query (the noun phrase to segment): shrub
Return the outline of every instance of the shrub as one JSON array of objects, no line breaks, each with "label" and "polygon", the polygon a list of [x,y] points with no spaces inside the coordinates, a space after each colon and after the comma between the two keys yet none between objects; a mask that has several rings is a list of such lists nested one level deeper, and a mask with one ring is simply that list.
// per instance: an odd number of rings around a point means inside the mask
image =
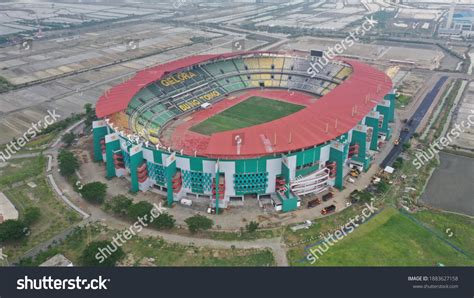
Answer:
[{"label": "shrub", "polygon": [[173,228],[175,224],[175,220],[172,215],[171,215],[167,213],[161,213],[158,217],[154,219],[153,224],[153,226],[157,228],[158,229],[169,229]]},{"label": "shrub", "polygon": [[258,228],[259,227],[259,223],[254,221],[249,222],[246,226],[246,228],[247,232],[251,233],[255,232]]},{"label": "shrub", "polygon": [[14,220],[7,220],[0,224],[0,242],[2,242],[21,239],[22,238],[26,235],[26,230],[27,232],[28,228],[22,221]]},{"label": "shrub", "polygon": [[121,216],[123,216],[127,215],[127,212],[129,208],[133,203],[132,199],[129,198],[124,195],[117,195],[107,202],[107,208],[111,210],[113,212]]},{"label": "shrub", "polygon": [[103,183],[99,182],[90,182],[92,183],[85,184],[81,190],[80,191],[80,192],[84,199],[88,201],[93,203],[97,203],[101,204],[104,200],[106,195],[107,185]]},{"label": "shrub", "polygon": [[373,196],[367,191],[365,190],[361,192],[360,191],[359,197],[360,201],[364,203],[367,203],[371,201]]},{"label": "shrub", "polygon": [[380,181],[377,185],[377,193],[382,194],[380,193],[385,193],[389,188],[389,184],[386,182],[382,180],[383,181]]},{"label": "shrub", "polygon": [[[125,254],[121,247],[115,245],[108,241],[94,241],[89,243],[82,253],[80,260],[83,266],[115,266],[115,264],[125,256]],[[101,251],[105,252],[102,255]]]},{"label": "shrub", "polygon": [[398,157],[392,165],[393,168],[396,169],[400,169],[402,166],[404,161],[403,158],[399,157],[399,159]]},{"label": "shrub", "polygon": [[24,210],[23,220],[24,224],[29,226],[35,222],[40,218],[41,214],[40,209],[37,207],[29,207]]},{"label": "shrub", "polygon": [[142,201],[135,204],[133,204],[129,207],[127,211],[127,215],[134,221],[138,220],[139,217],[145,219],[144,222],[149,222],[151,218],[150,214],[152,209],[153,209],[153,205],[150,203],[146,201]]},{"label": "shrub", "polygon": [[194,233],[212,228],[213,224],[212,220],[204,216],[200,215],[196,215],[186,219],[185,222],[187,224],[188,228],[191,233]]},{"label": "shrub", "polygon": [[76,136],[75,135],[73,132],[69,132],[69,133],[64,134],[62,138],[62,140],[68,148],[70,146],[75,139]]},{"label": "shrub", "polygon": [[70,176],[75,173],[76,170],[79,169],[79,163],[77,159],[72,152],[65,150],[61,150],[58,156],[59,168],[62,175],[67,177]]}]

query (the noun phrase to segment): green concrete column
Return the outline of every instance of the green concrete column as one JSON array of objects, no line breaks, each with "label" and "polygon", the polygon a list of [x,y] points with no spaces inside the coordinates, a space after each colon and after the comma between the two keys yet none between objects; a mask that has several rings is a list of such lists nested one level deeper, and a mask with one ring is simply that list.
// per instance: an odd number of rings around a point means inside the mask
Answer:
[{"label": "green concrete column", "polygon": [[120,150],[120,144],[119,137],[117,133],[113,133],[105,136],[106,150],[106,174],[107,178],[111,178],[116,176],[116,174],[114,160],[113,156],[115,151]]},{"label": "green concrete column", "polygon": [[288,156],[282,156],[282,175],[285,180],[286,186],[285,197],[288,198],[290,197],[290,183],[291,179],[290,170],[288,163]]},{"label": "green concrete column", "polygon": [[351,146],[357,144],[359,145],[359,153],[351,158],[352,160],[363,163],[364,165],[364,170],[367,170],[369,165],[369,160],[367,156],[367,151],[368,149],[366,145],[367,144],[366,139],[367,135],[364,127],[360,125],[359,125],[353,130],[352,135],[352,139],[350,145]]},{"label": "green concrete column", "polygon": [[100,142],[108,133],[107,125],[105,121],[103,120],[99,120],[97,121],[93,121],[92,125],[93,127],[93,148],[94,160],[97,161],[103,161],[102,151]]},{"label": "green concrete column", "polygon": [[344,162],[346,159],[348,151],[348,147],[347,144],[345,144],[338,142],[333,142],[333,144],[331,144],[330,152],[329,161],[333,162],[334,160],[336,163],[336,174],[334,186],[339,189],[343,189],[344,175],[343,171],[344,169]]},{"label": "green concrete column", "polygon": [[390,102],[389,106],[388,121],[390,122],[394,122],[395,120],[396,99],[396,97],[395,93],[390,93],[386,95],[385,95],[384,99]]},{"label": "green concrete column", "polygon": [[220,175],[219,166],[219,161],[216,162],[215,171],[215,179],[216,197],[216,201],[215,205],[216,211],[216,215],[219,214],[219,179]]},{"label": "green concrete column", "polygon": [[379,113],[377,112],[372,111],[366,116],[365,121],[365,125],[372,128],[372,134],[370,142],[370,150],[377,151],[378,151],[378,141],[379,129],[378,125],[379,119]]},{"label": "green concrete column", "polygon": [[138,192],[139,188],[138,183],[138,168],[143,162],[143,153],[142,146],[140,145],[135,145],[130,148],[130,177],[132,181],[130,188],[131,193],[132,192]]},{"label": "green concrete column", "polygon": [[169,208],[173,203],[174,200],[172,179],[176,173],[177,172],[176,161],[176,157],[175,152],[172,152],[164,161],[165,171],[166,175],[167,195],[167,200]]},{"label": "green concrete column", "polygon": [[[282,159],[282,169],[281,173],[286,183],[285,188],[286,186],[286,190],[283,196],[279,194],[281,193],[277,192],[277,196],[282,200],[282,211],[284,212],[288,212],[297,209],[297,204],[298,200],[291,191],[290,182],[291,182],[292,172],[291,174],[292,169],[291,169],[289,164],[289,160],[291,157],[284,155],[283,155],[281,161]],[[293,158],[297,158],[296,156]]]},{"label": "green concrete column", "polygon": [[391,136],[391,130],[389,126],[390,118],[390,102],[388,101],[383,101],[381,104],[377,105],[376,109],[383,117],[382,127],[379,128],[379,132],[385,133],[385,134],[388,140]]}]

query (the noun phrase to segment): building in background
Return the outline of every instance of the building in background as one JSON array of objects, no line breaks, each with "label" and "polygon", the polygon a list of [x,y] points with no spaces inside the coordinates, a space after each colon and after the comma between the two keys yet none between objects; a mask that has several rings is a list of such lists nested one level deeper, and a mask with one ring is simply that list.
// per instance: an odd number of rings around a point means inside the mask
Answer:
[{"label": "building in background", "polygon": [[469,38],[474,36],[474,10],[461,10],[455,11],[454,4],[452,4],[449,11],[446,26],[439,29],[439,34],[442,35],[449,35],[449,36],[453,35],[465,37]]}]

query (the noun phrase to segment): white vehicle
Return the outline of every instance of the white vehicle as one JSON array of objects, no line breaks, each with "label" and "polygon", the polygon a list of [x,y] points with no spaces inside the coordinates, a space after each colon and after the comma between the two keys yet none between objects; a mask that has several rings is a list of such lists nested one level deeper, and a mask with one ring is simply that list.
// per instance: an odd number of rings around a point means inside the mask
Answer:
[{"label": "white vehicle", "polygon": [[188,206],[192,206],[192,202],[193,204],[192,200],[188,199],[184,199],[184,198],[180,200],[180,203],[183,205]]},{"label": "white vehicle", "polygon": [[211,107],[212,105],[211,104],[206,102],[207,103],[203,103],[201,106],[202,109],[207,109]]}]

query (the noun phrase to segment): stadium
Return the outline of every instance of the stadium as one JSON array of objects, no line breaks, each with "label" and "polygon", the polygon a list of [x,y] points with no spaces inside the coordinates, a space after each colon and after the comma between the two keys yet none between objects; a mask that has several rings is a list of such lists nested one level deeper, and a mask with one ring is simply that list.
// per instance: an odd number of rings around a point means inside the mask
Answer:
[{"label": "stadium", "polygon": [[255,51],[191,56],[142,70],[129,80],[110,89],[98,101],[96,107],[97,120],[93,124],[94,160],[105,162],[107,178],[124,177],[130,181],[132,192],[152,191],[164,194],[169,205],[178,202],[188,205],[194,200],[206,200],[216,213],[234,203],[245,204],[245,200],[264,200],[271,203],[276,210],[285,212],[297,209],[303,196],[323,193],[332,187],[342,189],[351,169],[367,170],[376,152],[391,136],[390,122],[394,122],[395,96],[390,78],[386,74],[359,61],[339,58],[329,61],[317,74],[311,66],[318,58],[307,52],[269,52]]}]

